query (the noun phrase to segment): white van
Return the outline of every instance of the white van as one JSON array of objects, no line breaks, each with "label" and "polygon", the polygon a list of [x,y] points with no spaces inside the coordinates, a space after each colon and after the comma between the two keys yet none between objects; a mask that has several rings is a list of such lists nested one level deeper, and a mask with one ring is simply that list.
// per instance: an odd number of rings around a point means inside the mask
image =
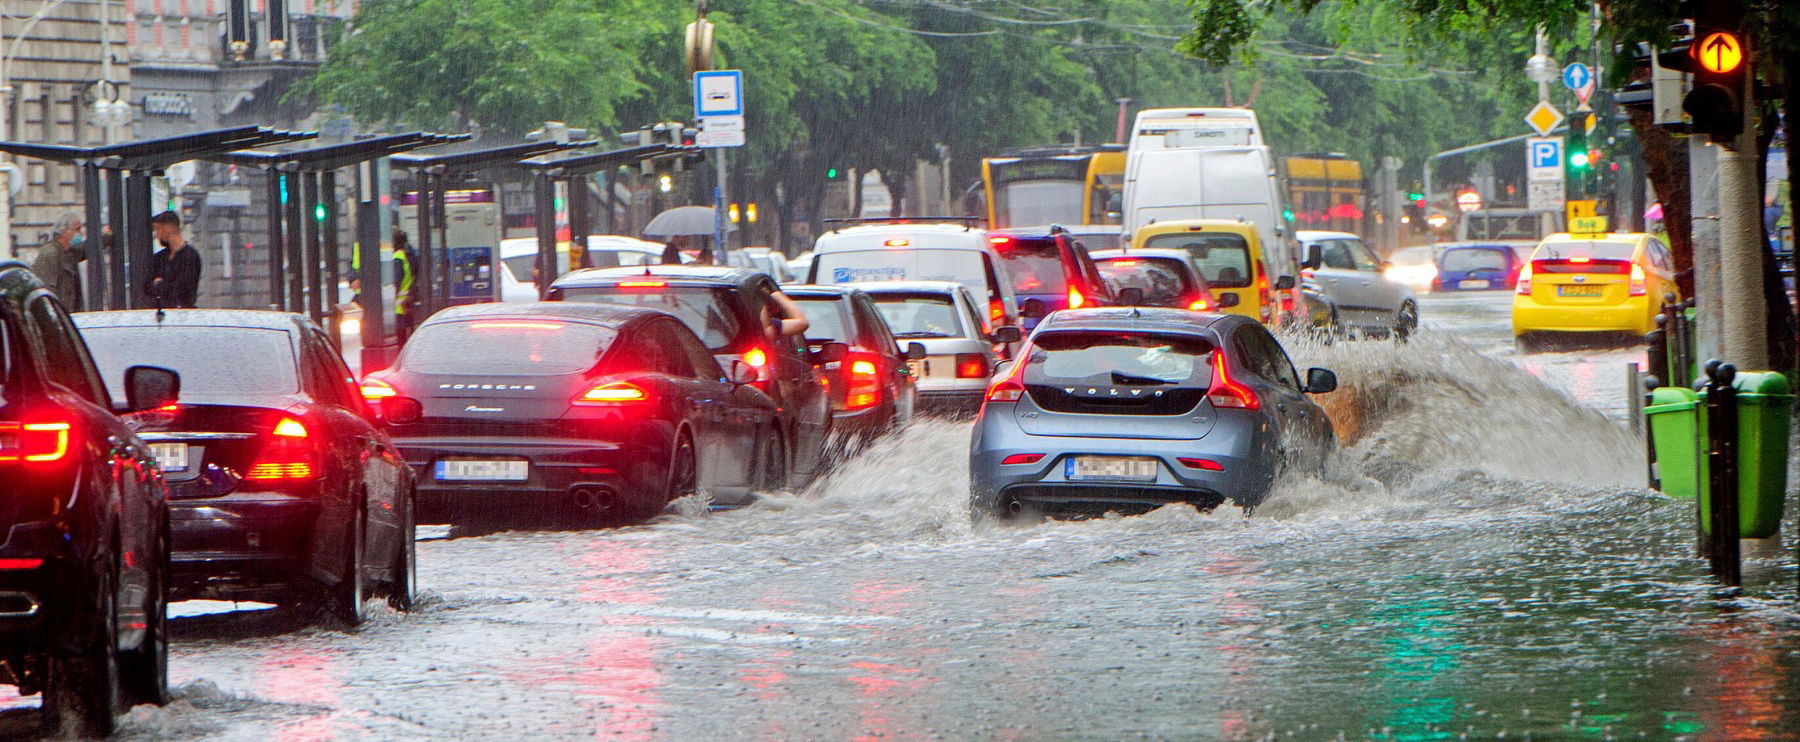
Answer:
[{"label": "white van", "polygon": [[[501,273],[501,301],[509,303],[539,301],[539,296],[532,272],[538,253],[538,242],[535,237],[503,239],[500,245],[501,262],[505,269]],[[592,267],[608,267],[631,266],[660,263],[664,245],[619,235],[591,235],[587,237],[589,262]],[[558,242],[556,277],[569,271],[569,242]]]},{"label": "white van", "polygon": [[848,226],[829,231],[817,238],[806,282],[823,285],[896,281],[952,281],[966,286],[984,306],[988,333],[997,327],[1018,325],[1018,305],[998,254],[993,250],[987,231],[962,224],[902,222]]},{"label": "white van", "polygon": [[1154,149],[1179,149],[1222,146],[1259,147],[1265,145],[1256,112],[1240,108],[1173,108],[1169,109],[1147,109],[1137,114],[1127,150],[1131,152]]}]

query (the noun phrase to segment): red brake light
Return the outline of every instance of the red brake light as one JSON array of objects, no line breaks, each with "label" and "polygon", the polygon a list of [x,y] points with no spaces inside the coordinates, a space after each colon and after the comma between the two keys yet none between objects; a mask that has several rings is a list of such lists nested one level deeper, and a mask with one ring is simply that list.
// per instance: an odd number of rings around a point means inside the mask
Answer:
[{"label": "red brake light", "polygon": [[68,454],[73,426],[70,422],[59,421],[21,422],[0,422],[0,462],[14,462],[21,461],[34,463],[58,461]]},{"label": "red brake light", "polygon": [[635,281],[622,281],[617,285],[621,288],[666,288],[667,281],[645,280],[637,280]]},{"label": "red brake light", "polygon": [[1224,467],[1214,460],[1195,458],[1178,458],[1178,461],[1183,465],[1189,468],[1210,471],[1223,471]]},{"label": "red brake light", "polygon": [[361,393],[365,400],[372,403],[398,396],[398,392],[388,383],[379,379],[369,378],[363,381],[360,387]]},{"label": "red brake light", "polygon": [[1046,454],[1038,453],[1011,454],[1002,460],[1002,465],[1023,465],[1036,463],[1044,458]]},{"label": "red brake light", "polygon": [[1229,408],[1255,410],[1260,409],[1260,401],[1254,390],[1232,378],[1229,373],[1225,353],[1216,349],[1213,354],[1214,378],[1206,396],[1215,408]]},{"label": "red brake light", "polygon": [[1592,258],[1588,256],[1576,256],[1566,259],[1571,263],[1587,263],[1591,262]]},{"label": "red brake light", "polygon": [[1201,298],[1192,302],[1188,305],[1188,309],[1194,311],[1202,311],[1210,309],[1210,304],[1205,298]]},{"label": "red brake light", "polygon": [[1006,375],[994,380],[989,389],[987,397],[988,401],[1005,402],[1016,402],[1024,395],[1025,389],[1020,377],[1027,352],[1020,353],[1020,360],[1015,362]]},{"label": "red brake light", "polygon": [[1004,303],[998,298],[991,298],[989,302],[989,308],[990,320],[997,322],[1003,320],[1004,316]]},{"label": "red brake light", "polygon": [[910,240],[897,238],[886,240],[883,244],[888,247],[905,247],[910,245]]},{"label": "red brake light", "polygon": [[880,397],[880,384],[878,378],[878,369],[875,363],[867,360],[855,360],[848,363],[849,375],[845,405],[845,409],[862,409],[875,405]]},{"label": "red brake light", "polygon": [[579,406],[598,406],[642,402],[649,398],[646,389],[627,382],[614,382],[600,385],[591,388],[571,402]]},{"label": "red brake light", "polygon": [[314,447],[309,440],[309,431],[299,420],[285,416],[274,427],[260,455],[247,471],[244,478],[264,482],[312,479],[316,474],[317,457]]},{"label": "red brake light", "polygon": [[1531,291],[1532,269],[1531,264],[1527,263],[1521,268],[1516,281],[1516,293],[1520,295],[1531,295]]},{"label": "red brake light", "polygon": [[0,570],[17,570],[36,569],[43,565],[44,560],[40,558],[5,558],[0,560]]},{"label": "red brake light", "polygon": [[1121,259],[1117,260],[1107,261],[1111,266],[1124,267],[1134,267],[1138,265],[1140,261],[1133,259]]},{"label": "red brake light", "polygon": [[760,348],[753,348],[743,354],[743,358],[744,362],[753,367],[759,369],[765,368],[768,362],[767,352]]},{"label": "red brake light", "polygon": [[1068,292],[1068,296],[1069,308],[1074,309],[1079,309],[1087,302],[1083,294],[1077,288],[1071,287]]},{"label": "red brake light", "polygon": [[958,353],[955,357],[956,378],[986,378],[989,374],[989,370],[985,356],[977,353]]},{"label": "red brake light", "polygon": [[1641,265],[1633,263],[1630,270],[1629,289],[1629,296],[1644,296],[1647,292],[1647,288],[1646,275]]}]

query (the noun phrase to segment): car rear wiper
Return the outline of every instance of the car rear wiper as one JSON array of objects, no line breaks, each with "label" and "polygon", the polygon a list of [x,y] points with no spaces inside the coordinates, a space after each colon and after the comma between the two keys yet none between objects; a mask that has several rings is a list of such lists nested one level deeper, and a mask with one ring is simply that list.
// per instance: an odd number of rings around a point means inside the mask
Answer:
[{"label": "car rear wiper", "polygon": [[1111,371],[1111,377],[1114,384],[1125,385],[1170,385],[1178,382],[1148,377],[1138,376],[1115,371]]},{"label": "car rear wiper", "polygon": [[895,338],[947,338],[953,336],[941,332],[927,331],[916,331],[912,332],[906,332],[894,333]]}]

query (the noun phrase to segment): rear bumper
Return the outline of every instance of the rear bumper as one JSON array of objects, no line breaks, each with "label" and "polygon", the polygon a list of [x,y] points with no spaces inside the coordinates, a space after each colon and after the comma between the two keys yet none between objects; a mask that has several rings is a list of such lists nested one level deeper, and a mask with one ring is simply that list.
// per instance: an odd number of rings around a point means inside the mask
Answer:
[{"label": "rear bumper", "polygon": [[[1274,475],[1274,457],[1244,445],[1246,437],[1222,436],[1222,441],[1130,439],[1038,436],[1011,436],[999,446],[983,446],[979,437],[971,454],[971,508],[1004,512],[1012,500],[1052,512],[1142,512],[1174,502],[1187,502],[1206,508],[1228,500],[1241,505],[1256,505],[1266,496]],[[1082,480],[1073,475],[1069,461],[1080,455],[1130,456],[1156,459],[1157,469],[1155,480],[1127,482]],[[1222,465],[1222,472],[1190,468],[1177,461],[1182,457],[1207,459]],[[1001,464],[1006,457],[1016,454],[1044,454],[1044,458],[1032,464]]]},{"label": "rear bumper", "polygon": [[1546,305],[1528,296],[1515,296],[1512,315],[1513,332],[1515,336],[1528,332],[1628,332],[1639,335],[1646,334],[1654,328],[1653,313],[1648,297],[1632,297],[1621,304],[1603,305]]},{"label": "rear bumper", "polygon": [[41,559],[43,564],[32,569],[0,569],[0,654],[32,653],[44,649],[49,642],[57,640],[72,622],[72,618],[86,601],[85,591],[92,580],[77,575],[73,554],[52,522],[19,523],[11,528],[4,544],[0,544],[0,559]]},{"label": "rear bumper", "polygon": [[232,494],[220,497],[172,500],[169,504],[171,540],[171,587],[177,599],[206,595],[228,597],[246,591],[293,583],[306,577],[312,558],[311,548],[314,531],[322,508],[318,498],[305,494],[257,492]]},{"label": "rear bumper", "polygon": [[880,433],[893,424],[892,407],[878,404],[855,410],[834,410],[832,428],[833,433],[852,435]]},{"label": "rear bumper", "polygon": [[937,379],[919,381],[918,408],[924,412],[940,414],[972,414],[978,410],[985,397],[988,386],[988,379]]},{"label": "rear bumper", "polygon": [[[609,442],[554,438],[414,438],[395,441],[416,476],[418,520],[424,523],[466,522],[487,517],[541,513],[569,508],[576,490],[583,489],[624,497],[648,496],[666,483],[669,452]],[[447,459],[526,460],[526,478],[521,481],[448,481],[438,479],[437,462]]]}]

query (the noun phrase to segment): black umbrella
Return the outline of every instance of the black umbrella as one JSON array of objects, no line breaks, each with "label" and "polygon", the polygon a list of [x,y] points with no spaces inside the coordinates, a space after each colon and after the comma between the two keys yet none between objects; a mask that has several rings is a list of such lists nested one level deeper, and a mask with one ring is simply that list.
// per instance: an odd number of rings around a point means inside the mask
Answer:
[{"label": "black umbrella", "polygon": [[[710,207],[689,205],[667,210],[655,216],[641,232],[647,238],[664,239],[675,236],[709,236],[714,234],[715,226],[715,210]],[[728,222],[724,225],[726,233],[736,231],[736,226]]]}]

